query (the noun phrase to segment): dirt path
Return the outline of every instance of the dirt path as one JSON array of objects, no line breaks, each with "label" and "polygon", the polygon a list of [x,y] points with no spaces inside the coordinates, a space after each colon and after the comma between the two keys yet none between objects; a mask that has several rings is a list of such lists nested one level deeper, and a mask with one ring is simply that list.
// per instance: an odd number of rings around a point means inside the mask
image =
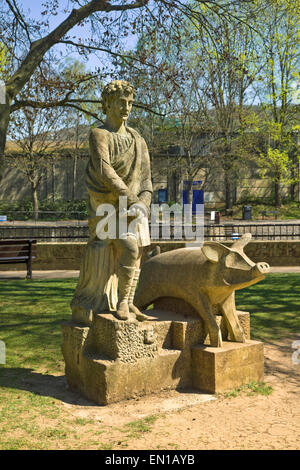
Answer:
[{"label": "dirt path", "polygon": [[300,407],[299,392],[300,364],[292,364],[292,342],[300,339],[300,334],[293,338],[274,343],[265,343],[265,382],[274,388],[272,394],[267,396],[256,393],[249,394],[249,390],[242,391],[231,397],[226,394],[215,396],[194,393],[164,392],[159,395],[132,400],[103,407],[95,406],[66,390],[61,398],[64,409],[75,417],[94,420],[103,425],[102,441],[108,448],[133,450],[142,449],[154,450],[161,449],[180,449],[184,450],[219,449],[299,449],[300,421]]},{"label": "dirt path", "polygon": [[216,400],[191,407],[175,413],[170,413],[165,418],[161,418],[155,422],[151,434],[147,434],[141,439],[130,442],[131,449],[151,449],[155,448],[153,444],[159,442],[162,449],[171,448],[170,443],[177,443],[180,449],[299,449],[300,419],[299,381],[300,375],[300,365],[292,365],[291,360],[291,353],[290,340],[276,345],[266,345],[265,349],[266,361],[266,382],[274,388],[273,394],[266,396],[258,395],[248,396],[248,392],[242,392],[239,396],[232,398],[221,397]]}]

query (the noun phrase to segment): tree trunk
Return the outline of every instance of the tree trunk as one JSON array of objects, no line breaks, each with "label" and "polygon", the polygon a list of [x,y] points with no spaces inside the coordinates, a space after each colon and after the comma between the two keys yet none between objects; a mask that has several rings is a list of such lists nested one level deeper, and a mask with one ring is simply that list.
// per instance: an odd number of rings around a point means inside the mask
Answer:
[{"label": "tree trunk", "polygon": [[187,203],[191,205],[192,205],[193,199],[193,189],[192,185],[193,181],[190,179],[188,180],[187,189]]},{"label": "tree trunk", "polygon": [[77,149],[74,156],[73,165],[73,170],[72,193],[72,200],[75,200],[76,185],[77,169],[77,160],[78,162]]},{"label": "tree trunk", "polygon": [[278,180],[274,183],[275,201],[275,207],[280,208],[282,203],[281,190],[280,185],[280,181]]},{"label": "tree trunk", "polygon": [[52,162],[51,168],[52,170],[52,202],[56,201],[55,200],[55,164],[53,160]]},{"label": "tree trunk", "polygon": [[[289,189],[290,197],[291,201],[296,201],[296,196],[297,180],[299,180],[299,178],[297,178],[299,170],[298,158],[294,155],[291,160],[292,160],[291,172],[291,176],[292,182],[290,185]],[[300,141],[297,141],[298,145],[300,144]]]},{"label": "tree trunk", "polygon": [[232,209],[233,205],[232,190],[232,180],[230,171],[226,169],[225,172],[225,199],[226,209]]},{"label": "tree trunk", "polygon": [[292,183],[290,186],[290,198],[292,202],[296,201],[296,193],[297,183]]},{"label": "tree trunk", "polygon": [[37,186],[33,184],[31,185],[32,191],[33,211],[34,215],[34,220],[36,221],[38,220],[39,212],[39,204],[37,190]]},{"label": "tree trunk", "polygon": [[3,159],[6,141],[7,130],[9,122],[10,112],[10,106],[8,105],[0,104],[0,181],[2,180],[3,174]]}]

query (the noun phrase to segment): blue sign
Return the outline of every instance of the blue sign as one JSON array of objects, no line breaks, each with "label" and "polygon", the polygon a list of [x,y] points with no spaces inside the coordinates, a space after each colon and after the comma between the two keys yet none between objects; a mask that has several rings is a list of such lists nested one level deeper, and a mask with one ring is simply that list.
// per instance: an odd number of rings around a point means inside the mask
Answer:
[{"label": "blue sign", "polygon": [[[192,184],[192,191],[193,195],[192,200],[192,212],[196,214],[196,205],[199,204],[203,204],[204,202],[204,191],[201,189],[202,181],[193,181]],[[188,191],[189,190],[185,189],[189,183],[189,181],[184,181],[184,188],[182,192],[182,204],[184,205],[188,203]]]},{"label": "blue sign", "polygon": [[167,189],[159,189],[158,192],[158,202],[159,204],[166,203],[167,201]]}]

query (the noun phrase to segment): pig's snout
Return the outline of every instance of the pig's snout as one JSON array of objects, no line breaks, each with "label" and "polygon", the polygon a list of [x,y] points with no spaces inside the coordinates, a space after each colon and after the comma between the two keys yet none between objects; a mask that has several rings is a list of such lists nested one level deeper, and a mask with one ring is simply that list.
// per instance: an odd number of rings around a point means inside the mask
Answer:
[{"label": "pig's snout", "polygon": [[254,266],[253,273],[258,276],[267,274],[269,272],[270,268],[269,264],[265,262],[259,262]]}]

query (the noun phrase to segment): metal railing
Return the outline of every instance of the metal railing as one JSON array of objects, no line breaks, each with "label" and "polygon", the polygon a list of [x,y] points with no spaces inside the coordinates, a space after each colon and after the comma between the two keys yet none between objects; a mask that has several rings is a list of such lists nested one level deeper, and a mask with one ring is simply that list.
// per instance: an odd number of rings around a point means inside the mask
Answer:
[{"label": "metal railing", "polygon": [[[300,240],[300,223],[261,223],[257,224],[253,223],[245,224],[204,224],[204,240],[219,241],[231,241],[241,237],[245,233],[251,233],[253,240]],[[37,226],[0,224],[0,239],[34,239],[41,241],[57,242],[62,241],[66,242],[71,241],[87,241],[89,237],[89,229],[87,223],[82,221],[79,225],[35,225]],[[173,241],[183,242],[190,241],[184,238],[184,230],[182,230],[182,239],[174,238],[174,226],[170,226],[170,238],[164,236],[162,224],[159,224],[159,238],[152,241],[166,241],[169,239]],[[151,232],[151,224],[150,226],[150,234]]]},{"label": "metal railing", "polygon": [[252,223],[248,223],[246,224],[205,225],[204,230],[204,239],[208,239],[220,241],[225,240],[233,240],[240,237],[246,233],[251,233],[253,240],[300,240],[300,223],[258,223],[260,224]]}]

